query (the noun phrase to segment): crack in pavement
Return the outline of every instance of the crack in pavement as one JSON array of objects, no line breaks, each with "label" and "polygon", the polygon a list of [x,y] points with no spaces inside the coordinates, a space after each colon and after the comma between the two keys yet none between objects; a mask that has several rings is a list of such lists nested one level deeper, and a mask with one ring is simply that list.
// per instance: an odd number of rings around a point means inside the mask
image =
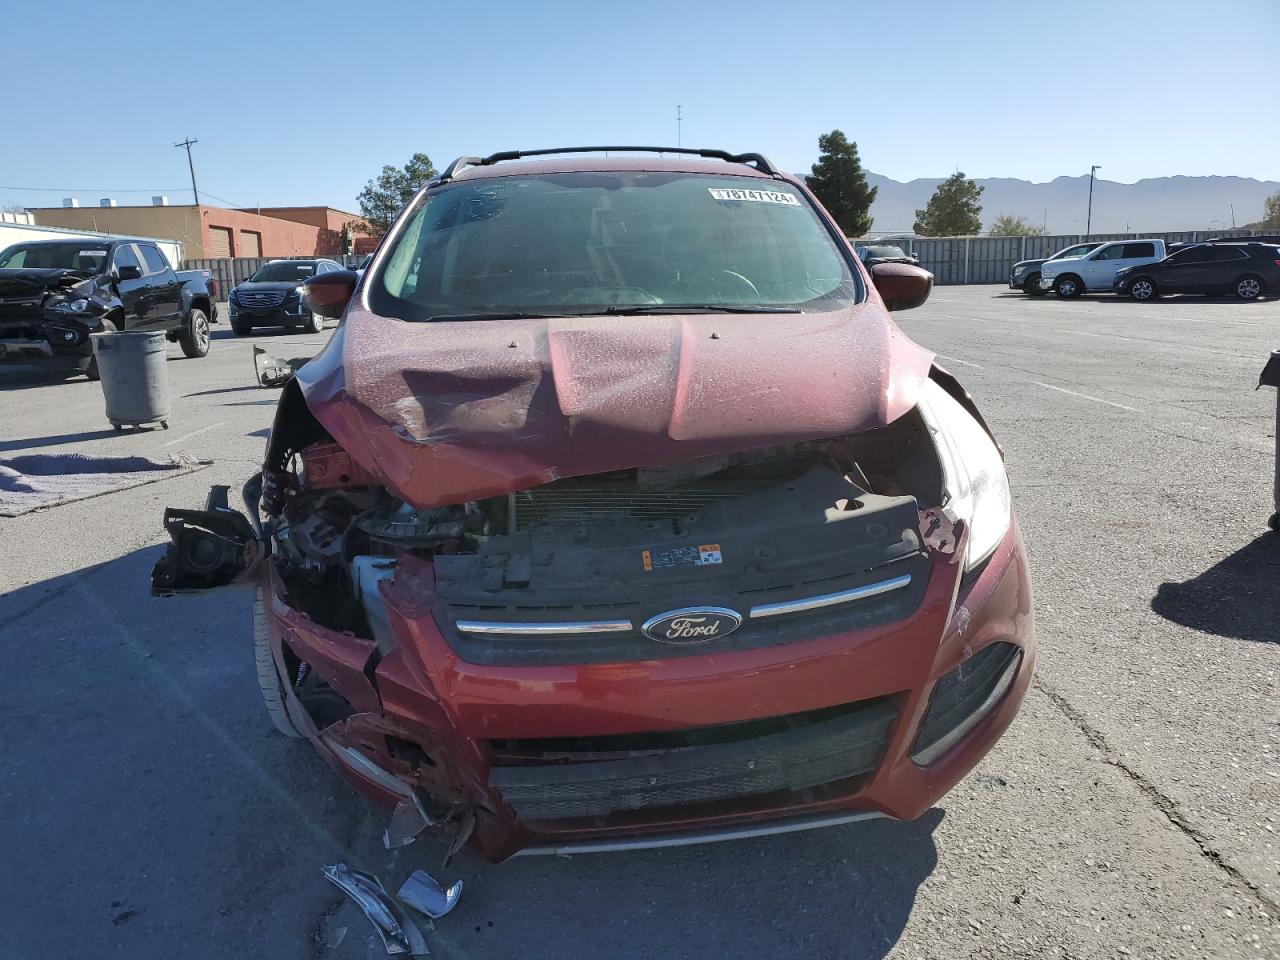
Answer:
[{"label": "crack in pavement", "polygon": [[1209,838],[1184,818],[1174,801],[1160,792],[1154,783],[1119,759],[1101,731],[1091,725],[1079,711],[1061,694],[1047,686],[1039,676],[1033,676],[1033,685],[1039,692],[1043,693],[1101,755],[1105,762],[1121,771],[1160,811],[1171,824],[1194,844],[1202,856],[1220,869],[1231,881],[1247,890],[1263,913],[1273,921],[1280,921],[1280,905],[1265,894],[1258,885],[1225,859],[1221,852],[1214,848]]}]

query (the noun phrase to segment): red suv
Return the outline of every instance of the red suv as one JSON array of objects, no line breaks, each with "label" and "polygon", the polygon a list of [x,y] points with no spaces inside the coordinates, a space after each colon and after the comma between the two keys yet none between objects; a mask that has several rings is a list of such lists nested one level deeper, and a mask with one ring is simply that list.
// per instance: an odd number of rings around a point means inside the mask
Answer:
[{"label": "red suv", "polygon": [[270,715],[281,732],[308,738],[337,772],[391,808],[393,843],[432,825],[493,860],[521,853],[670,845],[810,828],[876,816],[918,817],[976,764],[1012,721],[1030,683],[1034,654],[1031,588],[1001,455],[968,394],[893,324],[888,312],[924,303],[933,277],[909,263],[865,267],[805,185],[756,154],[612,147],[506,153],[455,161],[405,208],[362,277],[344,270],[310,279],[306,295],[317,314],[342,318],[328,345],[284,386],[262,470],[245,488],[250,518],[227,508],[224,489],[206,511],[167,511],[171,547],[152,575],[157,594],[207,588],[251,576],[260,582],[256,640],[260,681]]}]

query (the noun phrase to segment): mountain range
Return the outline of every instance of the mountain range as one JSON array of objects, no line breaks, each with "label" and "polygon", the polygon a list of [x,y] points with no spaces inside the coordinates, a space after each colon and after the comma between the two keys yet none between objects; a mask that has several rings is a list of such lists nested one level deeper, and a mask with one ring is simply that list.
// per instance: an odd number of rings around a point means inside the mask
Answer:
[{"label": "mountain range", "polygon": [[[1093,186],[1092,233],[1149,232],[1228,229],[1234,221],[1240,227],[1261,220],[1264,199],[1280,191],[1280,182],[1230,176],[1176,176],[1145,179],[1129,184],[1097,179]],[[1085,233],[1089,191],[1089,176],[1059,177],[1050,182],[1038,183],[1012,178],[976,179],[976,183],[985,188],[981,197],[984,234],[996,217],[1007,214],[1022,217],[1035,225],[1046,225],[1049,234]],[[870,212],[874,219],[871,233],[911,232],[916,210],[923,209],[942,179],[918,179],[904,183],[867,171],[868,184],[879,188]]]}]

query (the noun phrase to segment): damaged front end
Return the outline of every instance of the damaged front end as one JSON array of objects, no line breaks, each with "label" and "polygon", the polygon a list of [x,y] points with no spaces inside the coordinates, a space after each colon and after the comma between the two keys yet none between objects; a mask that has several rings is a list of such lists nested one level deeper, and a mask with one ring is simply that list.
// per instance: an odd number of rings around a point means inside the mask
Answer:
[{"label": "damaged front end", "polygon": [[58,269],[2,269],[0,273],[0,361],[27,362],[49,360],[84,370],[92,354],[90,334],[113,330],[122,305],[111,286],[100,278],[86,278],[82,271]]},{"label": "damaged front end", "polygon": [[[167,511],[172,543],[153,573],[153,591],[167,594],[252,579],[262,584],[261,682],[277,693],[284,723],[313,742],[332,767],[393,812],[385,839],[391,848],[432,828],[494,860],[521,852],[602,849],[719,839],[882,815],[916,817],[970,768],[1010,722],[1029,680],[1033,655],[1029,585],[1003,476],[976,468],[973,445],[991,442],[967,397],[948,375],[937,369],[917,390],[918,402],[889,420],[843,436],[775,442],[690,443],[691,457],[621,467],[612,448],[604,468],[445,504],[421,494],[430,478],[400,466],[413,485],[391,485],[383,465],[353,454],[313,412],[297,378],[286,382],[260,477],[246,488],[247,518],[227,508],[225,493],[204,512]],[[441,469],[446,444],[426,451]],[[322,377],[324,354],[303,372]],[[370,436],[388,460],[390,444]]]}]

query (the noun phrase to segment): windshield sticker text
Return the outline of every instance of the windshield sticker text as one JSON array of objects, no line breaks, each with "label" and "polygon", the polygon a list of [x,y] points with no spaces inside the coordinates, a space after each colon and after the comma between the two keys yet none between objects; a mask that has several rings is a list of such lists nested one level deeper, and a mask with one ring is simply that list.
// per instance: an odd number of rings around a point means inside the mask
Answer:
[{"label": "windshield sticker text", "polygon": [[720,201],[741,201],[771,203],[799,207],[800,199],[791,193],[748,189],[723,188],[708,188],[713,199]]}]

